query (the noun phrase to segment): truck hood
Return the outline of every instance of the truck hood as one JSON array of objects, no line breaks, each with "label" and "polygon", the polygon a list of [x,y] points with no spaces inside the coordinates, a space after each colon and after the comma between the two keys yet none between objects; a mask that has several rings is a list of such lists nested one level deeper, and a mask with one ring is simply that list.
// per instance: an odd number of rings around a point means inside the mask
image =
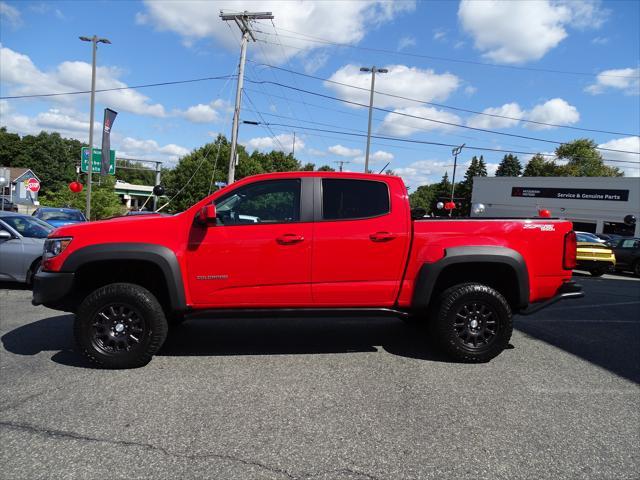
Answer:
[{"label": "truck hood", "polygon": [[52,232],[51,237],[73,237],[75,244],[130,242],[139,242],[165,244],[176,236],[176,228],[180,215],[172,216],[142,215],[138,216],[124,216],[105,220],[66,225],[56,229]]}]

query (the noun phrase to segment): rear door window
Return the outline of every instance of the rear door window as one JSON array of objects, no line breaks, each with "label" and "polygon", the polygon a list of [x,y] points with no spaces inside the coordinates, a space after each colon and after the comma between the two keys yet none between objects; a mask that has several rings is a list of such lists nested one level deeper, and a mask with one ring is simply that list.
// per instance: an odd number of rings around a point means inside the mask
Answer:
[{"label": "rear door window", "polygon": [[390,213],[390,202],[387,184],[383,182],[364,180],[338,179],[322,179],[322,220],[344,220],[372,218]]}]

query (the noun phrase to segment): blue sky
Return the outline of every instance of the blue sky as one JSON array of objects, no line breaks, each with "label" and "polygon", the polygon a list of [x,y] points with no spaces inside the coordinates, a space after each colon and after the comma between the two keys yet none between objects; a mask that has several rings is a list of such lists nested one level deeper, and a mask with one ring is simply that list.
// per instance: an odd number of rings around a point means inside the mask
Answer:
[{"label": "blue sky", "polygon": [[[291,149],[296,133],[296,155],[301,161],[336,166],[339,160],[347,161],[346,170],[362,170],[365,138],[308,130],[312,128],[367,133],[367,109],[294,90],[298,88],[358,103],[368,103],[369,76],[358,67],[375,65],[390,69],[377,77],[376,90],[396,96],[376,95],[375,105],[404,115],[374,111],[374,133],[402,139],[530,152],[552,152],[556,144],[468,129],[417,118],[560,142],[586,136],[608,149],[640,152],[640,2],[554,1],[509,2],[477,1],[452,2],[312,1],[137,2],[133,1],[16,2],[0,0],[0,97],[85,90],[90,88],[90,44],[77,40],[79,35],[108,37],[113,43],[99,48],[98,89],[234,74],[239,56],[239,29],[218,19],[219,9],[272,11],[276,19],[255,25],[259,42],[250,43],[246,79],[284,84],[247,82],[241,119],[262,120],[291,126],[240,126],[240,141],[250,150]],[[236,80],[212,80],[193,83],[100,93],[96,98],[96,121],[100,122],[104,106],[119,111],[111,139],[120,156],[163,160],[170,166],[181,156],[211,140],[220,131],[229,137]],[[46,130],[87,141],[89,97],[85,95],[0,100],[0,123],[21,134]],[[436,181],[451,167],[451,147],[373,139],[372,168],[381,169],[387,162],[411,187]],[[505,153],[466,149],[461,156],[463,163],[482,153],[492,170]],[[363,88],[356,89],[274,69],[267,64]],[[602,151],[606,159],[638,162],[640,156],[627,153]],[[631,175],[639,176],[638,164],[610,162]],[[588,132],[544,125],[546,123],[618,133]],[[445,107],[453,107],[501,116],[478,115]]]}]

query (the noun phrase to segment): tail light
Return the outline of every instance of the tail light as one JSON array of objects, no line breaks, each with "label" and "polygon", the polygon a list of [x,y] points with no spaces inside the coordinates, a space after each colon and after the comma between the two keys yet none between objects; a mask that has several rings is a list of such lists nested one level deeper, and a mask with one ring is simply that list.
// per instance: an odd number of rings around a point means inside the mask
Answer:
[{"label": "tail light", "polygon": [[567,270],[571,270],[575,268],[577,263],[577,240],[576,235],[574,231],[570,231],[565,235],[564,240],[563,264],[563,268]]}]

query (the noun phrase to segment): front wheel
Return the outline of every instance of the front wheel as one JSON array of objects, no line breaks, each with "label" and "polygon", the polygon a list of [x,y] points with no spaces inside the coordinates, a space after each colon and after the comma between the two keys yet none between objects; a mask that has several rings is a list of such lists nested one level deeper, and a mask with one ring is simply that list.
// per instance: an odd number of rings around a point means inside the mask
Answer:
[{"label": "front wheel", "polygon": [[511,310],[507,301],[499,292],[488,286],[476,283],[466,283],[453,286],[446,290],[441,294],[437,305],[435,318],[431,319],[431,331],[437,344],[450,356],[456,360],[473,363],[486,362],[500,354],[508,345],[513,330]]},{"label": "front wheel", "polygon": [[74,324],[74,334],[81,353],[91,361],[99,366],[109,368],[133,368],[146,365],[163,344],[167,334],[167,322],[163,309],[153,294],[141,286],[127,283],[113,283],[97,289],[86,297],[78,309]]}]

